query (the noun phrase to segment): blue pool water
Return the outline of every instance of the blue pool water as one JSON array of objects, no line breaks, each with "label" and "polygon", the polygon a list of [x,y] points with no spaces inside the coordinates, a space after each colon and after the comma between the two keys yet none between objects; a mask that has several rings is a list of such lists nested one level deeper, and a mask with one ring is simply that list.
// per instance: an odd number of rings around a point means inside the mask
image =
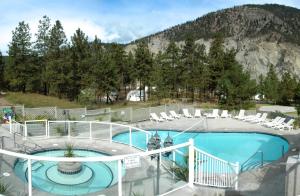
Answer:
[{"label": "blue pool water", "polygon": [[[254,168],[261,162],[261,157],[258,153],[249,160],[250,157],[258,151],[263,152],[263,159],[265,164],[279,159],[284,153],[288,151],[289,145],[287,141],[281,137],[267,134],[257,133],[241,133],[232,132],[228,133],[220,132],[185,132],[177,136],[176,135],[180,132],[173,130],[174,131],[164,130],[159,130],[158,132],[163,142],[169,133],[174,140],[174,144],[178,144],[186,142],[191,138],[194,138],[194,143],[197,148],[229,162],[234,163],[238,162],[243,167],[243,171]],[[146,134],[142,132],[132,132],[132,144],[137,147],[142,149],[146,149]],[[128,131],[114,136],[113,140],[119,142],[128,144],[129,138]],[[182,162],[183,158],[177,158],[176,162]],[[180,149],[180,151],[186,153],[188,149]],[[151,135],[156,131],[150,130]]]},{"label": "blue pool water", "polygon": [[[57,162],[41,161],[32,161],[32,184],[34,188],[38,189],[43,191],[50,192],[56,195],[78,195],[96,192],[106,188],[113,185],[117,183],[117,162],[89,162],[83,163],[81,172],[74,174],[63,174],[57,171]],[[14,170],[17,176],[20,177],[23,181],[27,181],[27,161],[21,160],[23,159],[18,159],[15,165]],[[99,152],[84,150],[74,150],[75,156],[86,157],[95,157],[108,156]],[[35,156],[64,157],[64,150],[51,150],[49,151],[39,152],[34,154]]]}]

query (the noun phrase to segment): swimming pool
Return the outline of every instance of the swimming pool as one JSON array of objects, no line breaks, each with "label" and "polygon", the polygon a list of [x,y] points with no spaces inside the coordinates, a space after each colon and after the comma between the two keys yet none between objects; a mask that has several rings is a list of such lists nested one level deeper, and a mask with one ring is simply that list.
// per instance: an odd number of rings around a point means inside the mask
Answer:
[{"label": "swimming pool", "polygon": [[[58,164],[57,162],[43,161],[32,161],[32,186],[37,189],[44,191],[49,192],[56,195],[79,195],[96,192],[104,189],[113,185],[117,183],[117,161],[107,162],[87,162],[82,164],[82,168],[79,172],[72,174],[66,174],[62,173],[57,170]],[[27,160],[18,159],[15,164],[14,170],[15,174],[25,182],[27,181]],[[74,150],[74,154],[78,157],[97,157],[106,156],[108,155],[99,152],[87,150]],[[63,157],[65,150],[48,150],[46,151],[34,153],[35,156]]]},{"label": "swimming pool", "polygon": [[[191,131],[180,134],[177,130],[157,130],[163,142],[168,134],[173,138],[174,144],[178,144],[186,142],[191,138],[194,138],[194,143],[197,148],[222,159],[234,163],[238,162],[241,166],[243,171],[255,168],[260,165],[261,159],[260,151],[263,155],[263,159],[264,163],[269,163],[282,157],[282,155],[288,151],[289,143],[284,138],[270,134],[241,132],[201,132]],[[142,149],[146,149],[146,133],[135,131],[132,134],[132,145]],[[112,140],[127,144],[129,143],[129,132],[125,132],[114,136]],[[187,153],[187,149],[180,149],[183,153]],[[148,131],[152,134],[156,133],[153,129]],[[180,163],[183,161],[179,158],[175,160]]]}]

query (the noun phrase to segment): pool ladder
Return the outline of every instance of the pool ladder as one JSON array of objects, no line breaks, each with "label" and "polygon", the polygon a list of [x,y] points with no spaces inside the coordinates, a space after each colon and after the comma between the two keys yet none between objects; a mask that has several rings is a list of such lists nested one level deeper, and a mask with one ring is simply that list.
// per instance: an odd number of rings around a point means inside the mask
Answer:
[{"label": "pool ladder", "polygon": [[[262,167],[264,166],[264,163],[268,163],[271,161],[268,161],[264,160],[264,152],[260,150],[258,150],[241,165],[240,170],[242,172],[246,170],[244,169],[252,168],[256,168],[257,166]],[[283,157],[285,152],[284,151],[285,149],[283,144],[281,147],[281,157]],[[253,162],[252,158],[253,159],[256,155],[260,156],[259,161],[255,161]],[[251,161],[252,160],[252,163]]]}]

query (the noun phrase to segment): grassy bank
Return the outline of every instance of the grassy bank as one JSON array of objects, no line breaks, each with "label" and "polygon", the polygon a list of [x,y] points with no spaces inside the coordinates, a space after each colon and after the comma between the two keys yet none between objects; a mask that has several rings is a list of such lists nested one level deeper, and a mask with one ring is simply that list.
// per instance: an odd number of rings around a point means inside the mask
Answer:
[{"label": "grassy bank", "polygon": [[56,106],[60,108],[76,108],[83,107],[83,106],[75,102],[71,102],[67,100],[63,99],[56,98],[56,97],[40,95],[41,94],[28,93],[12,92],[7,93],[4,98],[9,102],[14,105],[25,105],[25,107],[47,107]]}]

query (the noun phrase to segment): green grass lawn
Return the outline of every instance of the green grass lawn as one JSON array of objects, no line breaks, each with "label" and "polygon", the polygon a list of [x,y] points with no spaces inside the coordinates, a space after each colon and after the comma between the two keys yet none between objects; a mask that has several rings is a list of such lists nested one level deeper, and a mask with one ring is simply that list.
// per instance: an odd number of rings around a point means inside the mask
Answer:
[{"label": "green grass lawn", "polygon": [[41,94],[29,93],[14,92],[10,92],[4,96],[5,99],[12,104],[17,105],[25,105],[25,107],[47,107],[56,106],[60,108],[74,108],[85,107],[75,102],[71,102],[67,100],[63,99],[56,98],[56,97],[40,95]]}]

